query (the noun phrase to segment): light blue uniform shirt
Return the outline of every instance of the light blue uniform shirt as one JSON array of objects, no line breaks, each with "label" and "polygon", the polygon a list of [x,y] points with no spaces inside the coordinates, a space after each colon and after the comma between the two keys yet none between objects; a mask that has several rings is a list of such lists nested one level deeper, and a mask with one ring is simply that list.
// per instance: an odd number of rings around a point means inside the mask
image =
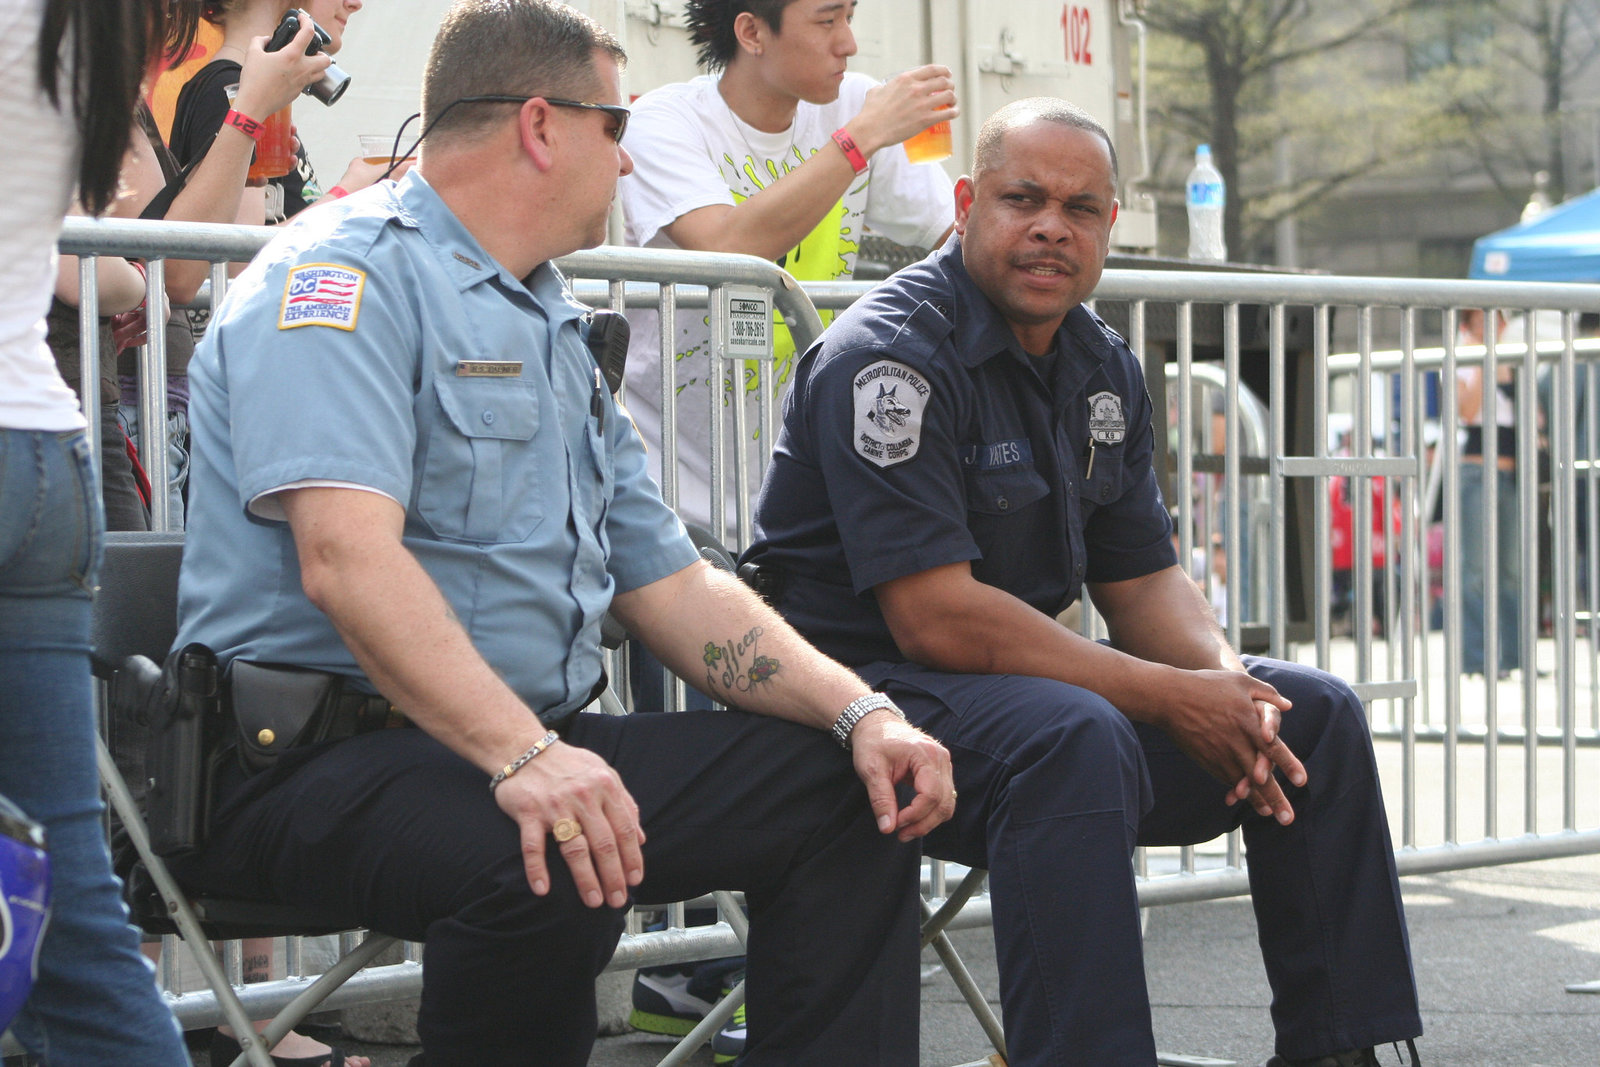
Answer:
[{"label": "light blue uniform shirt", "polygon": [[548,263],[520,282],[495,263],[417,172],[308,213],[271,243],[236,280],[190,366],[193,462],[190,519],[181,575],[179,644],[202,641],[222,657],[299,665],[359,677],[363,674],[328,620],[304,595],[295,547],[272,491],[305,480],[352,483],[384,493],[405,506],[404,542],[432,578],[487,661],[533,709],[556,720],[585,704],[601,674],[600,623],[613,595],[648,584],[692,563],[697,553],[646,472],[646,453],[630,421],[606,393],[586,344],[587,312]]}]

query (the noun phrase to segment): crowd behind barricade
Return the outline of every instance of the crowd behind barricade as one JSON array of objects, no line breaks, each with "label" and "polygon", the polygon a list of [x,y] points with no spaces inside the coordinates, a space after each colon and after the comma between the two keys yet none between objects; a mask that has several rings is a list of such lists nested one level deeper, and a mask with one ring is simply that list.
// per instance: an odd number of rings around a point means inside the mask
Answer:
[{"label": "crowd behind barricade", "polygon": [[[18,303],[0,355],[0,787],[48,836],[57,918],[42,939],[39,976],[14,1007],[17,1037],[45,1064],[183,1062],[175,1031],[124,921],[102,843],[93,769],[86,612],[106,513],[138,529],[144,519],[129,484],[137,468],[110,462],[97,489],[81,413],[43,353],[49,253],[75,184],[85,213],[262,224],[296,219],[248,265],[190,354],[182,339],[168,365],[171,407],[181,416],[144,447],[173,449],[186,531],[177,649],[215,658],[234,758],[206,783],[206,835],[166,858],[186,888],[328,909],[427,946],[416,1064],[583,1064],[596,1034],[593,988],[633,903],[666,904],[718,889],[743,890],[750,928],[747,1017],[720,1034],[717,1056],[746,1064],[917,1061],[917,870],[921,853],[989,870],[1010,1063],[1152,1063],[1132,850],[1244,831],[1278,1038],[1269,1067],[1369,1067],[1421,1033],[1395,862],[1361,703],[1341,680],[1230,649],[1173,545],[1140,362],[1085,302],[1101,277],[1116,211],[1117,157],[1105,129],[1053,98],[1017,101],[984,121],[968,175],[912,161],[906,144],[959,112],[949,70],[935,64],[878,84],[848,72],[851,6],[830,0],[688,0],[707,75],[620,105],[621,46],[602,27],[551,0],[457,0],[436,36],[422,88],[423,155],[416,170],[353,162],[337,186],[319,190],[302,152],[286,173],[251,177],[266,120],[305,89],[337,97],[325,83],[356,0],[318,0],[286,21],[282,0],[112,6],[130,22],[51,18],[63,0],[4,0],[9,58],[38,71],[0,105],[54,132],[10,228],[35,306]],[[650,470],[664,430],[643,420],[643,440],[604,375],[608,324],[574,299],[552,260],[602,240],[618,182],[630,241],[655,246],[749,253],[848,277],[862,225],[933,250],[843,314],[802,358],[790,343],[771,372],[789,389],[742,563],[762,596],[707,564]],[[599,648],[608,612],[706,703],[673,716],[583,714],[608,685]],[[127,459],[115,354],[153,327],[193,338],[187,304],[206,265],[169,262],[157,306],[111,324],[103,360],[77,375],[102,401],[103,453]],[[197,17],[222,30],[217,56],[180,97],[169,151],[131,90],[159,45],[182,51]],[[686,1032],[728,981],[729,966],[640,975],[635,1021]],[[648,358],[679,368],[684,387],[738,397],[748,385],[704,361],[705,324],[688,315],[677,331],[681,351],[635,350],[629,373],[657,375]],[[136,266],[108,257],[102,311],[141,311]],[[70,369],[76,266],[58,284],[53,348]],[[1107,623],[1109,639],[1093,642],[1054,621],[1086,592]],[[293,1060],[363,1066],[298,1034],[277,1047]],[[709,519],[710,479],[676,503],[692,519]],[[286,742],[242,730],[247,713],[266,708]],[[707,425],[680,421],[680,457],[704,448]],[[72,773],[38,782],[44,760],[68,758]],[[231,1062],[240,1041],[226,1032],[212,1062]]]}]

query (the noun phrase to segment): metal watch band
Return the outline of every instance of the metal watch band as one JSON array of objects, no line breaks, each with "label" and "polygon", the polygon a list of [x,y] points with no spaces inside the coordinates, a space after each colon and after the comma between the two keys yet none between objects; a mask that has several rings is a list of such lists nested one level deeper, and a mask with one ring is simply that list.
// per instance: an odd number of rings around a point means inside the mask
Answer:
[{"label": "metal watch band", "polygon": [[906,717],[885,694],[873,692],[857,698],[849,703],[841,713],[831,728],[830,732],[836,741],[848,751],[851,747],[851,734],[858,721],[871,712],[884,709],[904,721]]}]

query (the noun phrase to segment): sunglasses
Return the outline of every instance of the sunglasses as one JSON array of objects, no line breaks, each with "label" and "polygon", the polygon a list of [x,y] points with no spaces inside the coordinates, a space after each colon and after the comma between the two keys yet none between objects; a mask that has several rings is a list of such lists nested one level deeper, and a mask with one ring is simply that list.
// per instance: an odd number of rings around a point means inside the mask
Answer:
[{"label": "sunglasses", "polygon": [[[620,143],[626,130],[631,113],[628,107],[621,105],[593,103],[561,98],[542,97],[551,106],[581,109],[602,112],[615,121],[615,127],[609,132],[615,142]],[[459,98],[451,103],[445,110],[458,104],[471,103],[522,103],[535,97],[504,94],[486,94]]]}]

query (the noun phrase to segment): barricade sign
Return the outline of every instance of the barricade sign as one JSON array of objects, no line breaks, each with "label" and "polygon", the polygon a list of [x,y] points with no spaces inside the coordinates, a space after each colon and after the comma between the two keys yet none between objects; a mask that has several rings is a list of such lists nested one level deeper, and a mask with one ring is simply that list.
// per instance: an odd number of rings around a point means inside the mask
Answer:
[{"label": "barricade sign", "polygon": [[727,287],[724,305],[726,309],[726,355],[730,358],[745,358],[768,359],[772,352],[772,302],[770,293],[760,288],[738,286]]}]

